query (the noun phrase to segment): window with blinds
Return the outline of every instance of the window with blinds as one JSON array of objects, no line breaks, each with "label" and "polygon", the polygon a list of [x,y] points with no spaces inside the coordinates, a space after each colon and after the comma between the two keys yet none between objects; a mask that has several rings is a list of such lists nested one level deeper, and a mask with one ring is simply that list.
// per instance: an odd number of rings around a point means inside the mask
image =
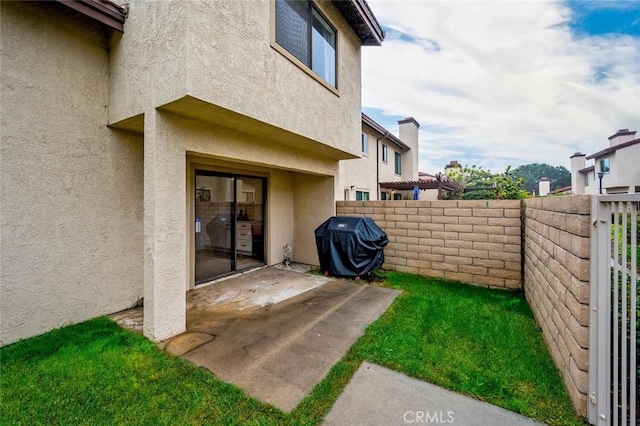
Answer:
[{"label": "window with blinds", "polygon": [[336,31],[321,14],[311,2],[306,0],[276,0],[275,9],[275,42],[299,61],[332,86],[336,88]]}]

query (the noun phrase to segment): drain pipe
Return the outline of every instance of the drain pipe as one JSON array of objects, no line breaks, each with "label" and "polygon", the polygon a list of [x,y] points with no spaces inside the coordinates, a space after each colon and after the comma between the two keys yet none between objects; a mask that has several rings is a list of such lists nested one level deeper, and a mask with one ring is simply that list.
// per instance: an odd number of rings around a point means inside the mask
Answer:
[{"label": "drain pipe", "polygon": [[381,200],[381,190],[379,182],[380,180],[379,174],[380,164],[380,157],[379,153],[380,149],[379,145],[379,141],[383,139],[388,139],[388,133],[389,132],[385,131],[384,135],[376,140],[376,180],[377,194],[378,200]]}]

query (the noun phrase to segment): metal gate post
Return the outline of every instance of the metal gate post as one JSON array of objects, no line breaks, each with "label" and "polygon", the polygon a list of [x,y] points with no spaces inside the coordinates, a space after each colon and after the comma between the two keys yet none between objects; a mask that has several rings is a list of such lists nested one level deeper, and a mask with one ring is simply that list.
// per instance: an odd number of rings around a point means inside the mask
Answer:
[{"label": "metal gate post", "polygon": [[592,198],[591,260],[590,289],[589,365],[588,419],[590,423],[599,426],[605,426],[609,424],[610,403],[609,396],[610,371],[609,366],[609,331],[610,327],[609,262],[611,249],[610,244],[610,224],[611,212],[609,204],[600,202],[600,197],[595,195]]},{"label": "metal gate post", "polygon": [[640,194],[597,195],[592,198],[591,260],[590,295],[588,421],[595,425],[629,426],[638,424],[637,411],[637,379],[638,303],[638,267],[637,263],[639,232],[637,225]]}]

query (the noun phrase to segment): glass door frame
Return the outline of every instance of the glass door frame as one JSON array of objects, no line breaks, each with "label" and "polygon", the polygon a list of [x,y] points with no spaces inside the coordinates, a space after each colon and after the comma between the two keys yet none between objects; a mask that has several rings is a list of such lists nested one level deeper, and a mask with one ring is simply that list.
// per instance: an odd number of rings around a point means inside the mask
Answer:
[{"label": "glass door frame", "polygon": [[[190,163],[189,172],[187,201],[188,207],[189,234],[188,243],[190,270],[189,288],[192,289],[199,285],[260,267],[266,265],[267,253],[266,246],[267,225],[267,203],[268,174],[256,172],[215,167],[200,163]],[[232,221],[231,243],[231,271],[196,283],[195,266],[196,260],[195,213],[196,175],[214,176],[233,179],[233,200],[231,210]],[[253,265],[238,269],[238,252],[236,231],[236,226],[238,210],[238,178],[259,179],[262,183],[262,204],[261,209],[263,238],[261,244],[263,245],[260,251],[263,257],[258,260],[259,265]],[[201,223],[201,229],[204,230],[206,224]]]},{"label": "glass door frame", "polygon": [[[197,192],[198,186],[197,184],[198,176],[202,176],[232,180],[231,190],[232,200],[228,201],[229,205],[229,211],[224,210],[217,215],[229,215],[229,221],[216,224],[222,225],[226,228],[228,225],[228,243],[223,242],[216,245],[212,240],[209,247],[223,247],[218,249],[217,253],[226,252],[225,246],[227,243],[229,248],[228,261],[228,271],[209,277],[203,279],[198,282],[197,273],[194,277],[194,284],[195,286],[237,273],[237,245],[236,240],[237,192],[237,177],[229,173],[220,173],[207,170],[195,169],[194,180],[194,192]],[[201,223],[201,232],[207,232],[207,223]],[[196,201],[194,196],[193,201],[194,205],[193,209],[194,215],[197,213],[195,205]],[[196,256],[193,262],[197,263],[198,256]],[[209,250],[216,250],[214,248]],[[219,202],[225,204],[224,202]]]}]

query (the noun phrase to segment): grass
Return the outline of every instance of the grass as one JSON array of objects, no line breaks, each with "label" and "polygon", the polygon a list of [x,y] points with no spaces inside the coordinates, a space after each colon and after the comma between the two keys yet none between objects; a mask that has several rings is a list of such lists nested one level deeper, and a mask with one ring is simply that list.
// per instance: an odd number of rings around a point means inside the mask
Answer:
[{"label": "grass", "polygon": [[63,328],[1,349],[0,399],[2,403],[0,416],[3,424],[196,424],[312,425],[320,423],[363,360],[369,361],[515,411],[552,425],[583,425],[582,420],[575,415],[561,379],[550,358],[525,300],[520,293],[484,289],[453,282],[422,278],[407,274],[387,273],[383,285],[404,290],[386,313],[366,330],[365,334],[331,370],[293,412],[285,413],[247,396],[235,386],[222,382],[206,371],[160,351],[151,341],[119,328],[107,318],[98,318],[85,323]]},{"label": "grass", "polygon": [[[617,238],[619,260],[629,268],[631,268],[632,259],[635,256],[636,264],[636,272],[640,273],[640,235],[632,235],[631,231],[632,225],[632,216],[630,212],[626,214],[626,235],[623,235],[623,228],[622,226],[623,216],[622,212],[618,214],[618,226],[616,227],[614,223],[615,214],[612,214],[611,225],[612,250],[614,245],[614,242]],[[640,232],[640,215],[637,215],[636,220],[636,229]],[[636,239],[636,250],[635,255],[631,253],[633,239]],[[626,253],[622,253],[623,245],[626,241]]]},{"label": "grass", "polygon": [[402,314],[384,316],[370,327],[355,347],[363,358],[409,375],[511,410],[550,424],[583,424],[582,420],[575,415],[566,390],[544,344],[541,332],[522,293],[486,289],[458,283],[421,278],[406,274],[393,274],[389,282],[391,287],[405,290],[391,309],[402,310]]}]

